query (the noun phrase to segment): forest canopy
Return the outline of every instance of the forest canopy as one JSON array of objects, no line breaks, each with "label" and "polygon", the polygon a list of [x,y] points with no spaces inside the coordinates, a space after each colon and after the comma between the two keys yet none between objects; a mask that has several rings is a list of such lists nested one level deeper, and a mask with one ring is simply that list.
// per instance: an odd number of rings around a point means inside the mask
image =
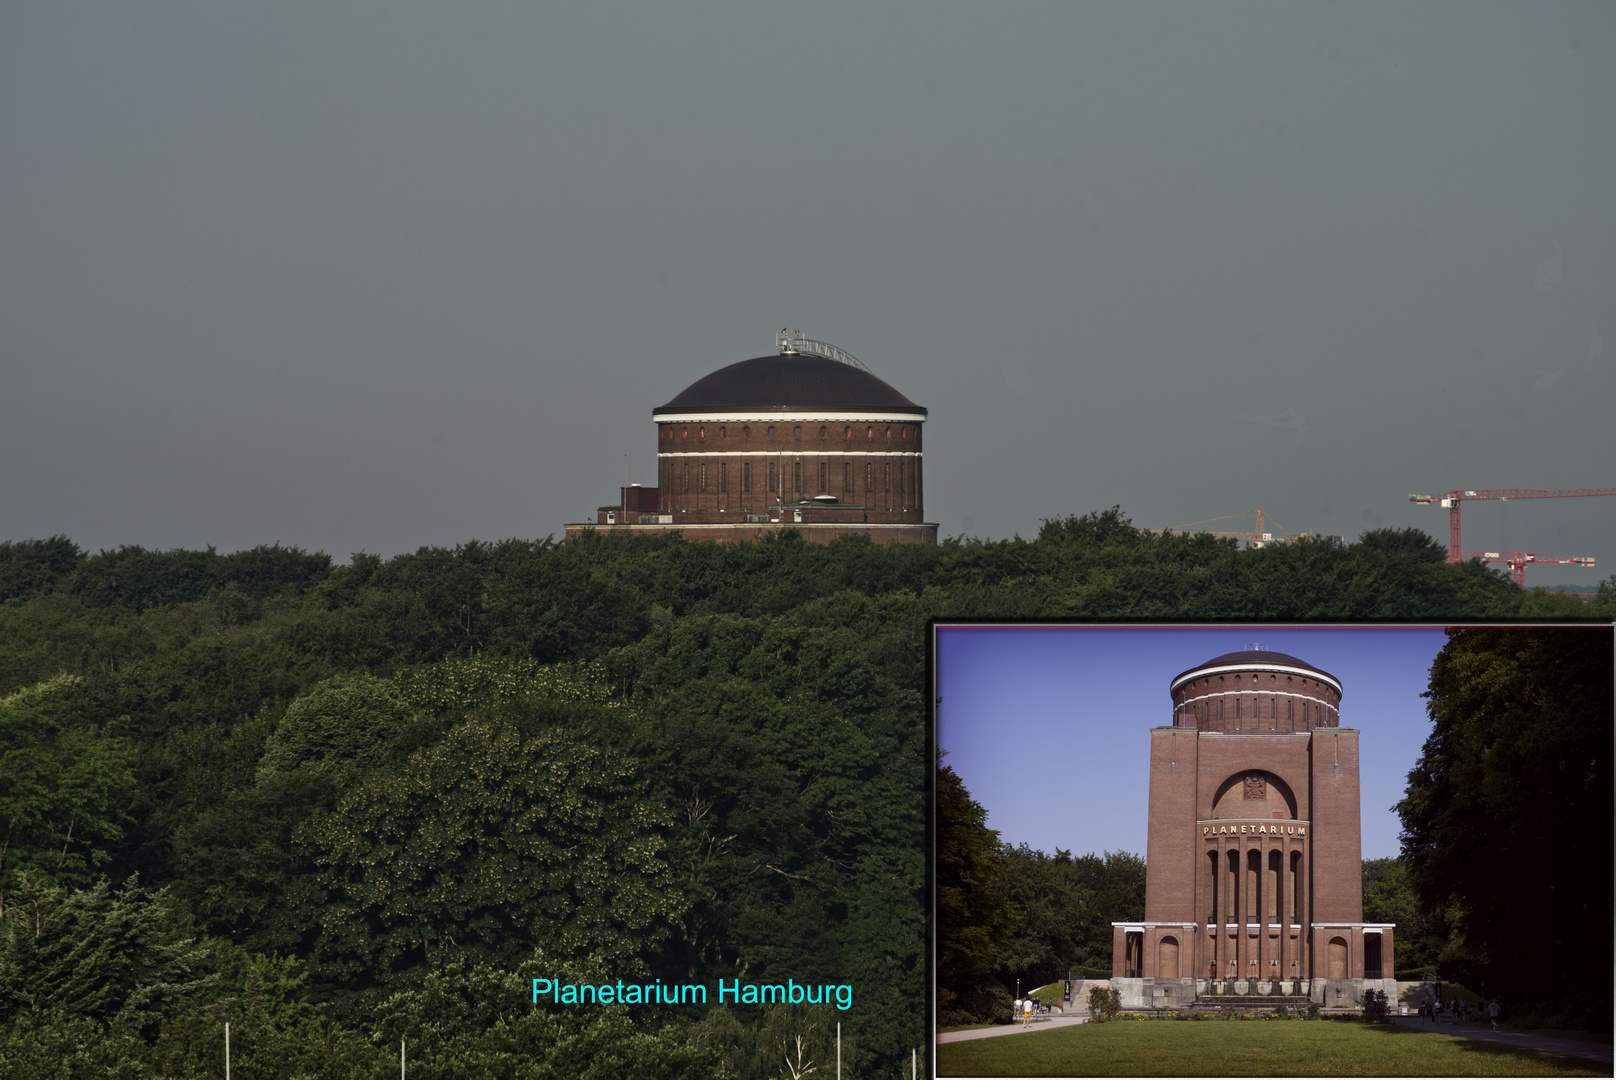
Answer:
[{"label": "forest canopy", "polygon": [[[414,1075],[505,1074],[516,1059],[581,1075],[636,1061],[646,1076],[741,1076],[800,1034],[820,1054],[840,1021],[847,1076],[886,1074],[928,1042],[927,807],[935,765],[928,755],[927,621],[955,617],[1472,619],[1610,613],[1616,602],[1609,582],[1594,601],[1522,591],[1480,564],[1448,565],[1424,533],[1377,530],[1342,548],[1318,540],[1251,551],[1214,537],[1145,534],[1116,509],[1047,522],[1036,538],[881,547],[861,538],[811,545],[795,533],[728,547],[663,537],[482,541],[341,563],[277,543],[238,553],[122,547],[88,554],[66,537],[0,542],[0,1073],[23,1076],[54,1061],[183,1077],[215,1061],[221,1023],[232,1022],[242,1060],[298,1061],[309,1076],[360,1076],[383,1067],[393,1041],[421,1031]],[[532,968],[713,983],[718,977],[852,983],[856,1006],[834,1017],[800,1009],[665,1006],[594,1018],[486,998]],[[1096,890],[1137,870],[1126,857],[1014,852],[989,846],[961,857],[1017,860],[1030,870],[1010,891],[969,901],[1063,923],[1064,888]],[[28,944],[49,922],[50,940],[122,963],[139,1007],[94,1002],[61,956]],[[1001,937],[1029,965],[1094,964],[1099,940],[1081,925],[1059,942],[1010,928]]]}]

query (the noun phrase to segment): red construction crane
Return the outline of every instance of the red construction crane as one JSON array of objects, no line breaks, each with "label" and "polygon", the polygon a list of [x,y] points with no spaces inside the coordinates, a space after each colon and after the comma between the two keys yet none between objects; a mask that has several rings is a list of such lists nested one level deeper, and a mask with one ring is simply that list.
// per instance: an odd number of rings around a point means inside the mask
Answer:
[{"label": "red construction crane", "polygon": [[[1464,562],[1469,556],[1461,551],[1460,530],[1460,507],[1463,500],[1505,500],[1531,498],[1550,498],[1604,496],[1616,495],[1616,488],[1536,490],[1522,489],[1456,490],[1440,495],[1409,495],[1409,501],[1424,504],[1438,503],[1450,511],[1450,534],[1448,563]],[[1546,562],[1557,561],[1542,558],[1530,561]]]},{"label": "red construction crane", "polygon": [[1529,563],[1542,563],[1571,564],[1591,567],[1595,565],[1595,559],[1590,557],[1556,558],[1540,557],[1530,553],[1510,552],[1461,552],[1462,561],[1477,557],[1484,562],[1498,562],[1508,564],[1511,568],[1512,579],[1517,586],[1524,588],[1524,566]]}]

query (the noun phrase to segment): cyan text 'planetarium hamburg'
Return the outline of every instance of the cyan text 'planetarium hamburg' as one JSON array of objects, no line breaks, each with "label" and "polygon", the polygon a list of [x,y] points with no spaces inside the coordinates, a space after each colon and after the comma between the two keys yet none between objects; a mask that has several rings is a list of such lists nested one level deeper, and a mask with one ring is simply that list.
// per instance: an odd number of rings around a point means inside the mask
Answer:
[{"label": "cyan text 'planetarium hamburg'", "polygon": [[1381,989],[1394,1000],[1393,924],[1365,923],[1362,918],[1359,731],[1340,726],[1341,682],[1327,672],[1295,657],[1258,648],[1213,658],[1171,680],[1172,724],[1151,729],[1145,920],[1114,924],[1113,985],[1121,990],[1124,1008],[1181,1007],[1195,1002],[1310,1001],[1328,1008],[1356,1008],[1365,989]]},{"label": "cyan text 'planetarium hamburg'", "polygon": [[741,361],[707,374],[652,412],[657,434],[658,486],[628,485],[617,505],[598,508],[596,522],[565,525],[568,540],[589,529],[609,533],[678,532],[687,538],[728,542],[756,538],[791,527],[811,541],[827,543],[841,536],[862,535],[881,543],[936,543],[937,524],[924,522],[922,432],[927,412],[836,347],[783,331],[777,337],[778,353]]}]

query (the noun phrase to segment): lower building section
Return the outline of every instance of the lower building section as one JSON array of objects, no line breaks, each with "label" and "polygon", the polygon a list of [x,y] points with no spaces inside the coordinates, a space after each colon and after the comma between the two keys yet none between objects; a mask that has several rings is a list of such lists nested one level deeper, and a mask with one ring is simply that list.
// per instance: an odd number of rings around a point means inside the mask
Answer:
[{"label": "lower building section", "polygon": [[1113,923],[1113,978],[1190,979],[1223,983],[1273,983],[1381,981],[1393,978],[1394,924],[1322,922],[1301,924],[1256,917],[1243,921],[1218,923],[1172,922]]},{"label": "lower building section", "polygon": [[[1324,1012],[1360,1012],[1365,991],[1373,989],[1383,990],[1389,1003],[1397,1002],[1398,988],[1393,979],[1221,980],[1149,977],[1113,977],[1106,983],[1118,992],[1122,1010],[1213,1008],[1223,1006],[1245,1009],[1316,1005]],[[1087,1004],[1079,1000],[1079,1008]]]},{"label": "lower building section", "polygon": [[756,540],[788,530],[795,530],[810,542],[827,544],[843,536],[864,536],[876,543],[936,544],[938,527],[937,523],[889,524],[796,520],[788,509],[785,514],[765,521],[705,524],[618,524],[574,523],[565,525],[565,539],[574,541],[585,532],[612,535],[678,534],[686,539],[728,543]]},{"label": "lower building section", "polygon": [[601,534],[678,534],[686,539],[728,543],[755,540],[793,528],[809,541],[826,544],[845,536],[865,536],[877,543],[936,544],[938,525],[921,521],[919,511],[896,518],[873,508],[826,497],[754,508],[742,507],[738,513],[722,508],[683,509],[671,506],[663,489],[631,485],[621,489],[620,504],[599,507],[594,523],[570,523],[565,526],[565,539],[574,541],[590,529]]}]

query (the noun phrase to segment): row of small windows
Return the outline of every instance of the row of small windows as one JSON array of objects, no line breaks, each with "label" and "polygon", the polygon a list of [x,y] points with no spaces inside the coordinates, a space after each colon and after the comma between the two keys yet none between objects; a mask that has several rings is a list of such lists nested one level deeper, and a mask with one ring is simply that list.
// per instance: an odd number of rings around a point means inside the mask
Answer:
[{"label": "row of small windows", "polygon": [[[911,427],[898,425],[898,437],[901,441],[911,438]],[[671,441],[676,437],[672,426],[663,427],[662,439]],[[678,430],[677,438],[686,439],[690,437],[690,428],[683,427]],[[850,441],[854,436],[852,426],[844,426],[843,438]],[[876,436],[876,426],[867,426],[866,433],[867,440],[873,440]],[[884,437],[889,440],[893,438],[893,425],[885,425]],[[700,440],[704,440],[706,434],[705,427],[697,427],[695,436]],[[820,438],[827,438],[829,434],[828,426],[820,426],[818,433]],[[744,426],[741,430],[741,437],[748,438],[752,435],[750,426]],[[767,436],[773,439],[777,434],[777,428],[770,425],[767,429]],[[802,438],[802,427],[798,425],[793,427],[793,437]],[[722,426],[717,429],[719,438],[727,438],[727,426]]]},{"label": "row of small windows", "polygon": [[[1216,703],[1216,715],[1214,719],[1211,701],[1182,707],[1182,716],[1187,721],[1214,720],[1218,722],[1231,718],[1228,714],[1232,711],[1232,719],[1238,722],[1244,719],[1266,719],[1278,720],[1277,698],[1272,697],[1266,698],[1266,705],[1260,697],[1251,697],[1249,707],[1245,703],[1247,699],[1234,696],[1232,710],[1228,710],[1228,701],[1220,698]],[[1323,725],[1325,718],[1325,706],[1321,703],[1308,701],[1303,699],[1300,718],[1304,723],[1313,722],[1314,726]],[[1292,723],[1297,719],[1296,698],[1286,698],[1285,721]]]},{"label": "row of small windows", "polygon": [[[1198,684],[1191,682],[1184,689],[1193,690],[1198,687],[1204,689],[1210,688],[1213,680],[1209,677],[1204,679]],[[1330,689],[1326,688],[1320,682],[1319,687],[1324,690],[1323,700],[1334,704],[1334,695]],[[1252,674],[1246,678],[1254,684],[1260,684],[1262,675]],[[1226,676],[1217,676],[1217,682],[1220,687],[1226,686]],[[1312,681],[1307,679],[1301,679],[1301,686],[1306,687],[1313,685]],[[1277,675],[1270,673],[1268,677],[1269,683],[1277,683]],[[1232,682],[1238,685],[1241,681],[1241,675],[1237,674],[1232,677]],[[1287,686],[1293,685],[1293,677],[1287,675],[1286,682]]]},{"label": "row of small windows", "polygon": [[[693,470],[698,491],[705,494],[709,489],[709,462],[695,463],[694,470],[690,462],[683,463],[681,485],[684,494],[690,494]],[[718,493],[730,492],[728,462],[716,463],[715,477]],[[753,462],[742,462],[740,473],[741,491],[748,492],[753,491]],[[841,477],[843,493],[853,493],[855,474],[853,463],[844,463]],[[882,463],[880,491],[892,492],[893,469],[891,463]],[[819,462],[819,491],[827,494],[831,475],[829,462]],[[792,472],[793,492],[803,492],[802,461],[795,461]],[[767,490],[775,490],[780,475],[777,471],[777,463],[771,460],[767,465]],[[876,491],[876,474],[873,461],[865,464],[865,490]],[[897,489],[901,493],[906,489],[904,472],[901,466],[898,470]]]}]

